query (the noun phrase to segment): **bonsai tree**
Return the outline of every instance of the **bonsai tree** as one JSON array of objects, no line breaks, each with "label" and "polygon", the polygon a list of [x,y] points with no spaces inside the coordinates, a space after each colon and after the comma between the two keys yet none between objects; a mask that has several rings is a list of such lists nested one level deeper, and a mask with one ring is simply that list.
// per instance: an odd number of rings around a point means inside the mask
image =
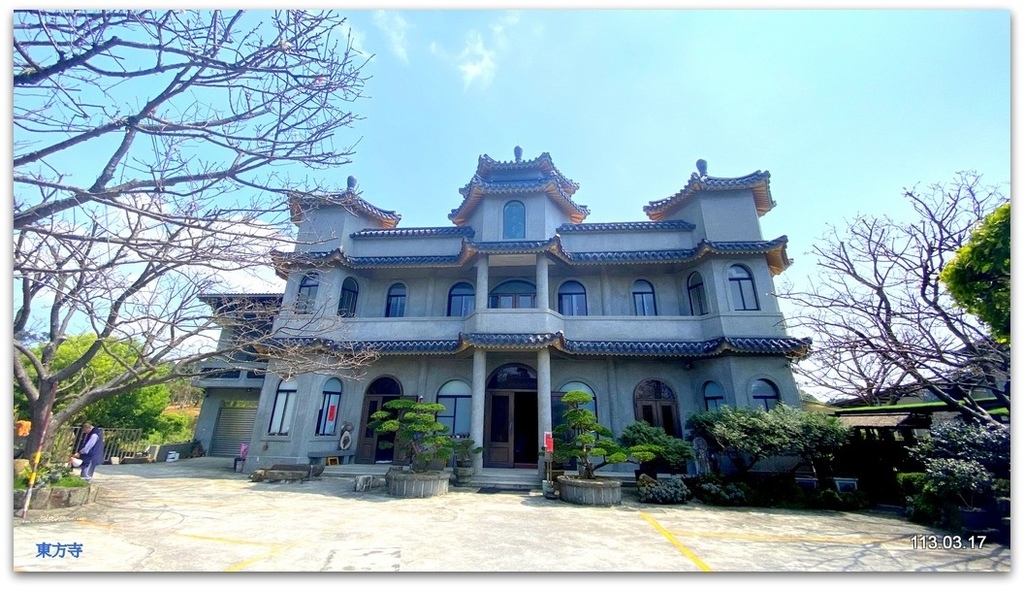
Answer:
[{"label": "bonsai tree", "polygon": [[442,464],[452,457],[454,449],[454,441],[449,437],[447,425],[437,422],[436,415],[445,410],[444,405],[437,403],[426,403],[409,399],[397,399],[385,403],[382,409],[372,414],[370,425],[377,433],[394,433],[394,442],[383,440],[378,443],[381,448],[395,448],[396,453],[403,453],[410,459],[410,466],[413,471],[420,472],[431,470],[431,465],[438,462]]},{"label": "bonsai tree", "polygon": [[[561,461],[566,461],[572,458],[576,459],[580,468],[580,476],[585,479],[596,479],[595,471],[610,464],[623,463],[628,461],[638,464],[652,460],[664,450],[661,446],[646,444],[639,444],[626,448],[617,443],[611,430],[601,425],[593,412],[583,406],[592,401],[592,395],[582,391],[569,391],[561,399],[568,407],[564,413],[564,422],[554,429],[555,439],[555,448],[554,459]],[[594,463],[595,458],[603,459],[599,464]]]},{"label": "bonsai tree", "polygon": [[456,464],[460,466],[466,466],[471,464],[473,454],[478,454],[483,452],[483,447],[475,446],[475,442],[470,438],[457,438],[453,440],[453,448],[455,456]]},{"label": "bonsai tree", "polygon": [[653,460],[643,463],[649,465],[663,465],[672,471],[685,471],[687,460],[694,457],[693,446],[685,440],[671,436],[663,428],[651,425],[643,421],[636,421],[625,427],[619,438],[620,445],[629,448],[639,447],[660,448]]}]

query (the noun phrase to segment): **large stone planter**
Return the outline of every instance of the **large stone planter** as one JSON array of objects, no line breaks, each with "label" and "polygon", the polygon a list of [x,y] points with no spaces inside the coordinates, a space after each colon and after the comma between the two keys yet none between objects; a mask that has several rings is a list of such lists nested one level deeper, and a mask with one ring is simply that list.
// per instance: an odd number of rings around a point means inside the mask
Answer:
[{"label": "large stone planter", "polygon": [[437,471],[417,472],[392,470],[387,473],[387,484],[388,494],[394,497],[411,498],[422,498],[447,494],[449,490],[449,473],[445,471]]},{"label": "large stone planter", "polygon": [[621,504],[621,482],[614,480],[601,478],[589,480],[563,475],[557,478],[560,499],[573,504],[602,506],[617,505]]},{"label": "large stone planter", "polygon": [[[77,507],[95,501],[98,495],[98,487],[91,483],[88,487],[43,487],[34,489],[32,493],[31,502],[29,506],[29,510],[41,510]],[[26,490],[14,490],[13,506],[15,511],[23,509],[27,492]]]}]

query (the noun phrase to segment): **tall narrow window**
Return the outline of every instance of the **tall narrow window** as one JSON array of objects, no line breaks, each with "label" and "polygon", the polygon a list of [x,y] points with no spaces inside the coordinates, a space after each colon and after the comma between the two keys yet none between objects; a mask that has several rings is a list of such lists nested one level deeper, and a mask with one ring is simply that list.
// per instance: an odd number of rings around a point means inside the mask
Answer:
[{"label": "tall narrow window", "polygon": [[643,280],[638,280],[633,283],[632,292],[634,307],[634,313],[638,316],[652,316],[657,315],[654,290],[650,282]]},{"label": "tall narrow window", "polygon": [[317,419],[316,436],[331,436],[336,434],[342,389],[342,382],[338,379],[332,378],[324,385],[322,404]]},{"label": "tall narrow window", "polygon": [[694,272],[688,277],[687,286],[688,295],[691,311],[691,315],[698,316],[709,313],[708,308],[703,279],[700,273]]},{"label": "tall narrow window", "polygon": [[780,403],[780,397],[778,389],[774,383],[766,379],[758,379],[753,382],[751,386],[751,396],[755,407],[762,408],[769,410]]},{"label": "tall narrow window", "polygon": [[583,316],[587,315],[587,305],[585,288],[579,282],[573,281],[567,281],[560,286],[558,293],[558,312],[564,315]]},{"label": "tall narrow window", "polygon": [[437,414],[437,421],[449,427],[450,436],[469,437],[471,425],[471,390],[470,385],[462,381],[453,380],[445,383],[438,391],[437,402],[445,407],[444,411]]},{"label": "tall narrow window", "polygon": [[295,399],[297,392],[296,382],[293,380],[287,380],[280,383],[276,394],[270,422],[268,429],[268,435],[288,435],[290,428]]},{"label": "tall narrow window", "polygon": [[739,265],[734,265],[729,267],[728,277],[733,307],[734,310],[758,310],[759,306],[752,276],[748,269]]},{"label": "tall narrow window", "polygon": [[536,290],[535,286],[531,283],[521,280],[510,280],[499,285],[491,291],[489,299],[489,308],[507,309],[516,308],[531,308],[535,307]]},{"label": "tall narrow window", "polygon": [[525,239],[525,207],[520,201],[512,201],[505,204],[503,215],[503,235],[504,239]]},{"label": "tall narrow window", "polygon": [[353,278],[349,277],[343,281],[341,295],[339,300],[338,315],[345,317],[351,317],[355,316],[355,312],[358,293],[358,285]]},{"label": "tall narrow window", "polygon": [[315,273],[310,273],[303,276],[300,284],[295,306],[296,313],[306,314],[310,313],[314,310],[319,284],[319,276]]},{"label": "tall narrow window", "polygon": [[720,384],[714,381],[708,381],[703,386],[703,393],[706,410],[711,411],[718,410],[725,404],[724,391]]},{"label": "tall narrow window", "polygon": [[460,316],[466,316],[475,310],[475,291],[473,286],[465,282],[460,282],[451,287],[449,291],[447,315],[455,317]]},{"label": "tall narrow window", "polygon": [[406,296],[406,287],[402,284],[395,284],[388,291],[385,315],[387,317],[403,317],[404,315]]}]

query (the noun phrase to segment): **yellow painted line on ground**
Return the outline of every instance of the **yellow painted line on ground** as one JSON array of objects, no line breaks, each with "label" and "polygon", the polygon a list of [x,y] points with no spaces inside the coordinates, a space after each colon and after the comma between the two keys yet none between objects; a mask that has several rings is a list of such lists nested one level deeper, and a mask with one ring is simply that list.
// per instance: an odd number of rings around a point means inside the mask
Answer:
[{"label": "yellow painted line on ground", "polygon": [[294,545],[290,544],[288,545],[281,545],[259,556],[240,562],[225,569],[225,572],[237,572],[245,569],[252,565],[270,557]]},{"label": "yellow painted line on ground", "polygon": [[106,523],[87,520],[81,519],[83,520],[76,520],[75,523],[79,523],[84,525],[105,528],[112,528],[116,527],[116,524],[110,523]]},{"label": "yellow painted line on ground", "polygon": [[830,543],[853,544],[868,544],[902,542],[907,542],[907,537],[884,538],[862,537],[801,536],[758,534],[745,534],[722,532],[701,532],[677,531],[676,534],[688,536],[727,539],[759,541],[769,542]]},{"label": "yellow painted line on ground", "polygon": [[712,570],[709,566],[679,541],[672,534],[646,513],[640,512],[641,516],[646,520],[683,554],[697,565],[702,571],[711,572]]},{"label": "yellow painted line on ground", "polygon": [[234,544],[245,545],[255,545],[259,546],[274,545],[271,543],[224,537],[218,537],[181,533],[177,533],[176,535],[189,538]]}]

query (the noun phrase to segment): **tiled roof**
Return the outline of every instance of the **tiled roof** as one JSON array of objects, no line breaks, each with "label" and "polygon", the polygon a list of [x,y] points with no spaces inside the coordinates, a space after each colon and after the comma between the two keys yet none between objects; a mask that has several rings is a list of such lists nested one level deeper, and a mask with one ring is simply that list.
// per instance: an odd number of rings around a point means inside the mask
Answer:
[{"label": "tiled roof", "polygon": [[546,240],[524,241],[471,242],[467,246],[474,251],[481,253],[536,253],[546,251],[557,245],[557,240],[554,238]]},{"label": "tiled roof", "polygon": [[561,332],[534,334],[498,334],[462,333],[457,340],[387,340],[348,342],[337,342],[315,338],[295,338],[276,340],[287,345],[320,346],[339,352],[375,352],[383,354],[451,354],[470,348],[479,348],[493,350],[534,350],[551,347],[571,355],[601,355],[702,358],[709,358],[728,353],[745,355],[752,354],[776,355],[790,357],[801,357],[807,354],[811,343],[809,338],[778,337],[770,338],[720,338],[704,341],[649,342],[627,341],[582,341],[565,339]]},{"label": "tiled roof", "polygon": [[696,226],[689,222],[677,220],[671,221],[654,222],[650,221],[642,222],[619,222],[597,223],[567,223],[558,227],[557,233],[582,232],[627,231],[635,232],[640,231],[693,231]]},{"label": "tiled roof", "polygon": [[351,238],[355,239],[386,238],[408,238],[431,237],[463,237],[472,238],[476,232],[470,227],[436,227],[414,228],[372,229],[364,229],[351,234]]},{"label": "tiled roof", "polygon": [[521,152],[517,147],[517,160],[508,162],[497,161],[486,155],[480,155],[477,171],[467,185],[459,189],[464,201],[448,215],[449,219],[460,226],[464,224],[483,196],[487,194],[501,194],[505,195],[543,192],[576,223],[580,222],[590,214],[589,208],[573,202],[572,197],[579,188],[578,184],[565,176],[554,166],[548,153],[543,153],[534,160],[520,160]]},{"label": "tiled roof", "polygon": [[612,264],[645,263],[688,262],[709,254],[750,254],[767,253],[784,247],[789,240],[785,235],[770,241],[747,241],[727,242],[702,240],[695,248],[683,249],[612,252],[563,252],[567,261],[572,264]]},{"label": "tiled roof", "polygon": [[395,212],[381,209],[364,200],[356,190],[350,187],[343,192],[331,194],[315,194],[294,192],[290,194],[290,204],[293,222],[299,222],[303,210],[310,208],[316,209],[320,206],[343,206],[354,214],[375,220],[384,228],[390,228],[395,227],[402,217]]},{"label": "tiled roof", "polygon": [[680,206],[693,195],[700,192],[710,192],[743,189],[752,189],[758,216],[762,216],[775,206],[770,193],[770,173],[758,171],[746,176],[735,178],[724,178],[705,176],[700,176],[696,173],[692,174],[686,186],[674,195],[660,200],[654,201],[643,207],[644,212],[654,221],[661,221],[674,210]]},{"label": "tiled roof", "polygon": [[462,255],[430,255],[428,256],[379,256],[357,257],[345,257],[343,261],[347,266],[354,268],[361,268],[432,267],[455,267],[463,265],[464,260]]}]

